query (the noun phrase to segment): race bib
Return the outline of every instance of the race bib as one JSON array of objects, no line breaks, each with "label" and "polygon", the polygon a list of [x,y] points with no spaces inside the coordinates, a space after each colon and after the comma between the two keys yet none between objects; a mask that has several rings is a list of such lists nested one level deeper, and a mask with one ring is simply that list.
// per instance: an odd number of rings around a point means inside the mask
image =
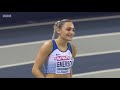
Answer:
[{"label": "race bib", "polygon": [[56,63],[56,74],[69,74],[70,72],[70,68],[72,67],[74,59],[73,61],[73,58],[71,58],[68,56],[59,56],[58,58],[57,56]]}]

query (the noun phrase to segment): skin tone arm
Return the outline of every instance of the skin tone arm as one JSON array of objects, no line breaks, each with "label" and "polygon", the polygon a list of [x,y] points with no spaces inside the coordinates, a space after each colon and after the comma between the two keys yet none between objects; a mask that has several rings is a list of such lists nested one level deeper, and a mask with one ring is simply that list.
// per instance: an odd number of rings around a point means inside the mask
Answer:
[{"label": "skin tone arm", "polygon": [[72,77],[72,69],[71,67],[70,74],[71,79]]},{"label": "skin tone arm", "polygon": [[52,43],[53,42],[49,41],[45,43],[44,43],[39,50],[39,51],[35,60],[34,64],[32,68],[32,72],[35,77],[38,78],[45,78],[45,77],[41,71],[42,70],[40,70],[43,65],[43,64],[47,58],[50,53],[51,53],[52,49]]},{"label": "skin tone arm", "polygon": [[[72,48],[72,55],[74,59],[77,53],[77,50],[75,46],[71,44]],[[72,79],[72,70],[71,68],[70,75]]]}]

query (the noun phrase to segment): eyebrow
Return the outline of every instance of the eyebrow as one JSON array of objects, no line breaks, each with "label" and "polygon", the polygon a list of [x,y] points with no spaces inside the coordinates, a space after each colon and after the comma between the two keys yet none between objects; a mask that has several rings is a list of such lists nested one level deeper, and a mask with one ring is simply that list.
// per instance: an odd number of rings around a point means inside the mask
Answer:
[{"label": "eyebrow", "polygon": [[[71,28],[72,27],[65,27],[67,28]],[[72,28],[73,29],[75,30],[75,28]]]},{"label": "eyebrow", "polygon": [[72,28],[70,27],[65,27],[68,28]]}]

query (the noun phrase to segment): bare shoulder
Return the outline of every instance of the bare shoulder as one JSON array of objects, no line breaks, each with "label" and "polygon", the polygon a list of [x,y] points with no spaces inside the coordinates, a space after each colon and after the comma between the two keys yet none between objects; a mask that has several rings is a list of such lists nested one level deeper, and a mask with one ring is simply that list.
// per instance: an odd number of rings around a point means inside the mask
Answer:
[{"label": "bare shoulder", "polygon": [[72,53],[74,59],[77,53],[77,48],[74,44],[70,43],[72,48]]},{"label": "bare shoulder", "polygon": [[52,50],[52,40],[49,40],[44,43],[43,44],[40,48],[41,51],[44,51],[50,53]]},{"label": "bare shoulder", "polygon": [[51,47],[52,45],[52,40],[49,40],[47,41],[42,45],[46,47]]}]

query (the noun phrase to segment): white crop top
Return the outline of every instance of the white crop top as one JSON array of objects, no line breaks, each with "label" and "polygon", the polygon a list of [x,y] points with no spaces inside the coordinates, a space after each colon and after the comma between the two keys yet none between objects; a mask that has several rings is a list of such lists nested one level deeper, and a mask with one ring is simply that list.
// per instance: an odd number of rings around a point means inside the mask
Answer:
[{"label": "white crop top", "polygon": [[66,51],[60,51],[59,48],[58,48],[56,43],[54,39],[53,41],[52,39],[53,49],[51,53],[48,58],[49,59],[45,62],[44,67],[45,65],[45,73],[61,74],[69,74],[70,72],[70,70],[73,64],[74,60],[72,57],[72,49],[70,43],[67,43],[68,48],[67,49]]}]

